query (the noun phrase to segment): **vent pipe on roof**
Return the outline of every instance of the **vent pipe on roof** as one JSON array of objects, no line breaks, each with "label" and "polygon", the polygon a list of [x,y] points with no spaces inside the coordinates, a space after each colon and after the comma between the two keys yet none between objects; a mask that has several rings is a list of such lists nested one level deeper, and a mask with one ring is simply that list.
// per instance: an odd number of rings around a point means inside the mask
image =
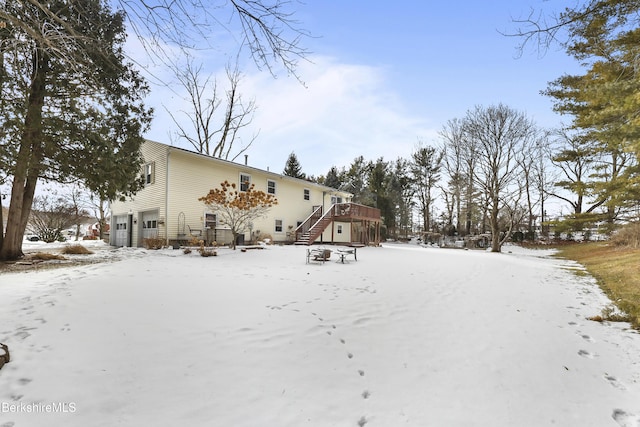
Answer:
[{"label": "vent pipe on roof", "polygon": [[246,154],[244,155],[245,159],[245,166],[248,165],[248,155]]}]

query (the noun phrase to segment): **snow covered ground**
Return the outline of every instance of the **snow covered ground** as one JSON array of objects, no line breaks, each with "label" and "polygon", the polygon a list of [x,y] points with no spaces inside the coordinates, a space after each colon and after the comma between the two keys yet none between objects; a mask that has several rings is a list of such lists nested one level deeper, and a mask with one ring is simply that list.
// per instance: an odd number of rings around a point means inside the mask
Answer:
[{"label": "snow covered ground", "polygon": [[176,250],[111,249],[99,246],[94,256],[106,262],[82,266],[0,275],[0,341],[8,344],[13,360],[0,371],[0,426],[223,426],[227,427],[344,426],[581,426],[640,426],[640,335],[623,324],[602,324],[585,320],[610,303],[590,277],[577,273],[578,264],[549,257],[551,251],[532,251],[508,246],[503,254],[388,244],[380,248],[359,248],[358,261],[305,264],[305,247],[275,246],[245,252],[222,249],[217,257],[206,258]]}]

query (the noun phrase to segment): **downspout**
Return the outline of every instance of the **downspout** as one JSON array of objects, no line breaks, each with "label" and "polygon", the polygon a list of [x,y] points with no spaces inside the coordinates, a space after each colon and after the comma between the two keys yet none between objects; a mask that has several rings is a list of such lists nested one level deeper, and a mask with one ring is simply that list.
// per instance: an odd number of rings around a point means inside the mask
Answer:
[{"label": "downspout", "polygon": [[[325,201],[326,193],[324,190],[322,193],[322,215],[324,216],[325,212],[326,214],[325,205]],[[323,239],[324,229],[323,231],[320,235],[320,242],[324,244]]]},{"label": "downspout", "polygon": [[165,222],[164,220],[166,245],[167,247],[169,244],[169,213],[168,209],[169,205],[169,179],[170,159],[171,147],[167,147],[166,167],[165,186]]}]

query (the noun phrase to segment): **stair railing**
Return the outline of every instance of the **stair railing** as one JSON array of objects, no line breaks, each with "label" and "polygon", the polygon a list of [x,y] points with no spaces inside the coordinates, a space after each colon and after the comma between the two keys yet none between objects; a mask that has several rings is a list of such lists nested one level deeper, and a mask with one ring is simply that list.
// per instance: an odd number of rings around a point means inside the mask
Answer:
[{"label": "stair railing", "polygon": [[295,230],[296,241],[300,241],[303,235],[309,232],[310,228],[321,218],[323,214],[323,210],[322,206],[318,206]]}]

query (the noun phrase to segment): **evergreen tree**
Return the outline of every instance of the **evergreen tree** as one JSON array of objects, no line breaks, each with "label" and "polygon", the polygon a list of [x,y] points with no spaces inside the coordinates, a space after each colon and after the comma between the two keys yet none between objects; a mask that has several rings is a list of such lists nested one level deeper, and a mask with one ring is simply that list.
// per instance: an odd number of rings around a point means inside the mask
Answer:
[{"label": "evergreen tree", "polygon": [[133,193],[142,185],[136,178],[141,160],[139,150],[151,113],[140,100],[148,92],[145,82],[126,60],[123,50],[126,34],[123,12],[112,12],[105,2],[98,0],[59,0],[50,2],[6,2],[0,15],[9,24],[0,30],[0,83],[1,87],[0,138],[2,148],[0,154],[0,175],[12,176],[11,198],[5,238],[0,249],[0,259],[15,259],[22,256],[22,239],[30,214],[38,179],[62,182],[80,180],[90,188],[110,198]]},{"label": "evergreen tree", "polygon": [[412,155],[411,169],[413,181],[415,185],[415,192],[423,218],[423,230],[427,232],[431,231],[431,217],[434,200],[433,192],[437,183],[440,179],[440,173],[442,161],[444,155],[443,151],[430,146],[418,146]]},{"label": "evergreen tree", "polygon": [[302,171],[302,169],[297,157],[292,151],[287,160],[283,173],[284,175],[294,177],[294,178],[305,179],[305,175]]},{"label": "evergreen tree", "polygon": [[640,2],[627,0],[589,0],[567,8],[547,25],[529,20],[520,21],[530,29],[517,32],[526,40],[537,39],[546,44],[559,39],[559,30],[566,30],[566,39],[560,41],[568,54],[584,65],[585,74],[565,75],[550,83],[546,94],[554,99],[556,111],[574,116],[571,129],[580,133],[587,144],[582,151],[589,151],[586,155],[600,157],[595,167],[597,173],[592,195],[592,203],[603,207],[607,221],[614,221],[618,208],[636,208],[640,203],[640,120],[637,112],[640,108],[640,75],[638,71],[638,45],[640,41]]},{"label": "evergreen tree", "polygon": [[[344,171],[340,172],[336,166],[332,166],[325,177],[324,176],[323,184],[329,187],[337,189],[342,189],[343,184],[344,180]],[[350,191],[347,187],[344,191]]]}]

